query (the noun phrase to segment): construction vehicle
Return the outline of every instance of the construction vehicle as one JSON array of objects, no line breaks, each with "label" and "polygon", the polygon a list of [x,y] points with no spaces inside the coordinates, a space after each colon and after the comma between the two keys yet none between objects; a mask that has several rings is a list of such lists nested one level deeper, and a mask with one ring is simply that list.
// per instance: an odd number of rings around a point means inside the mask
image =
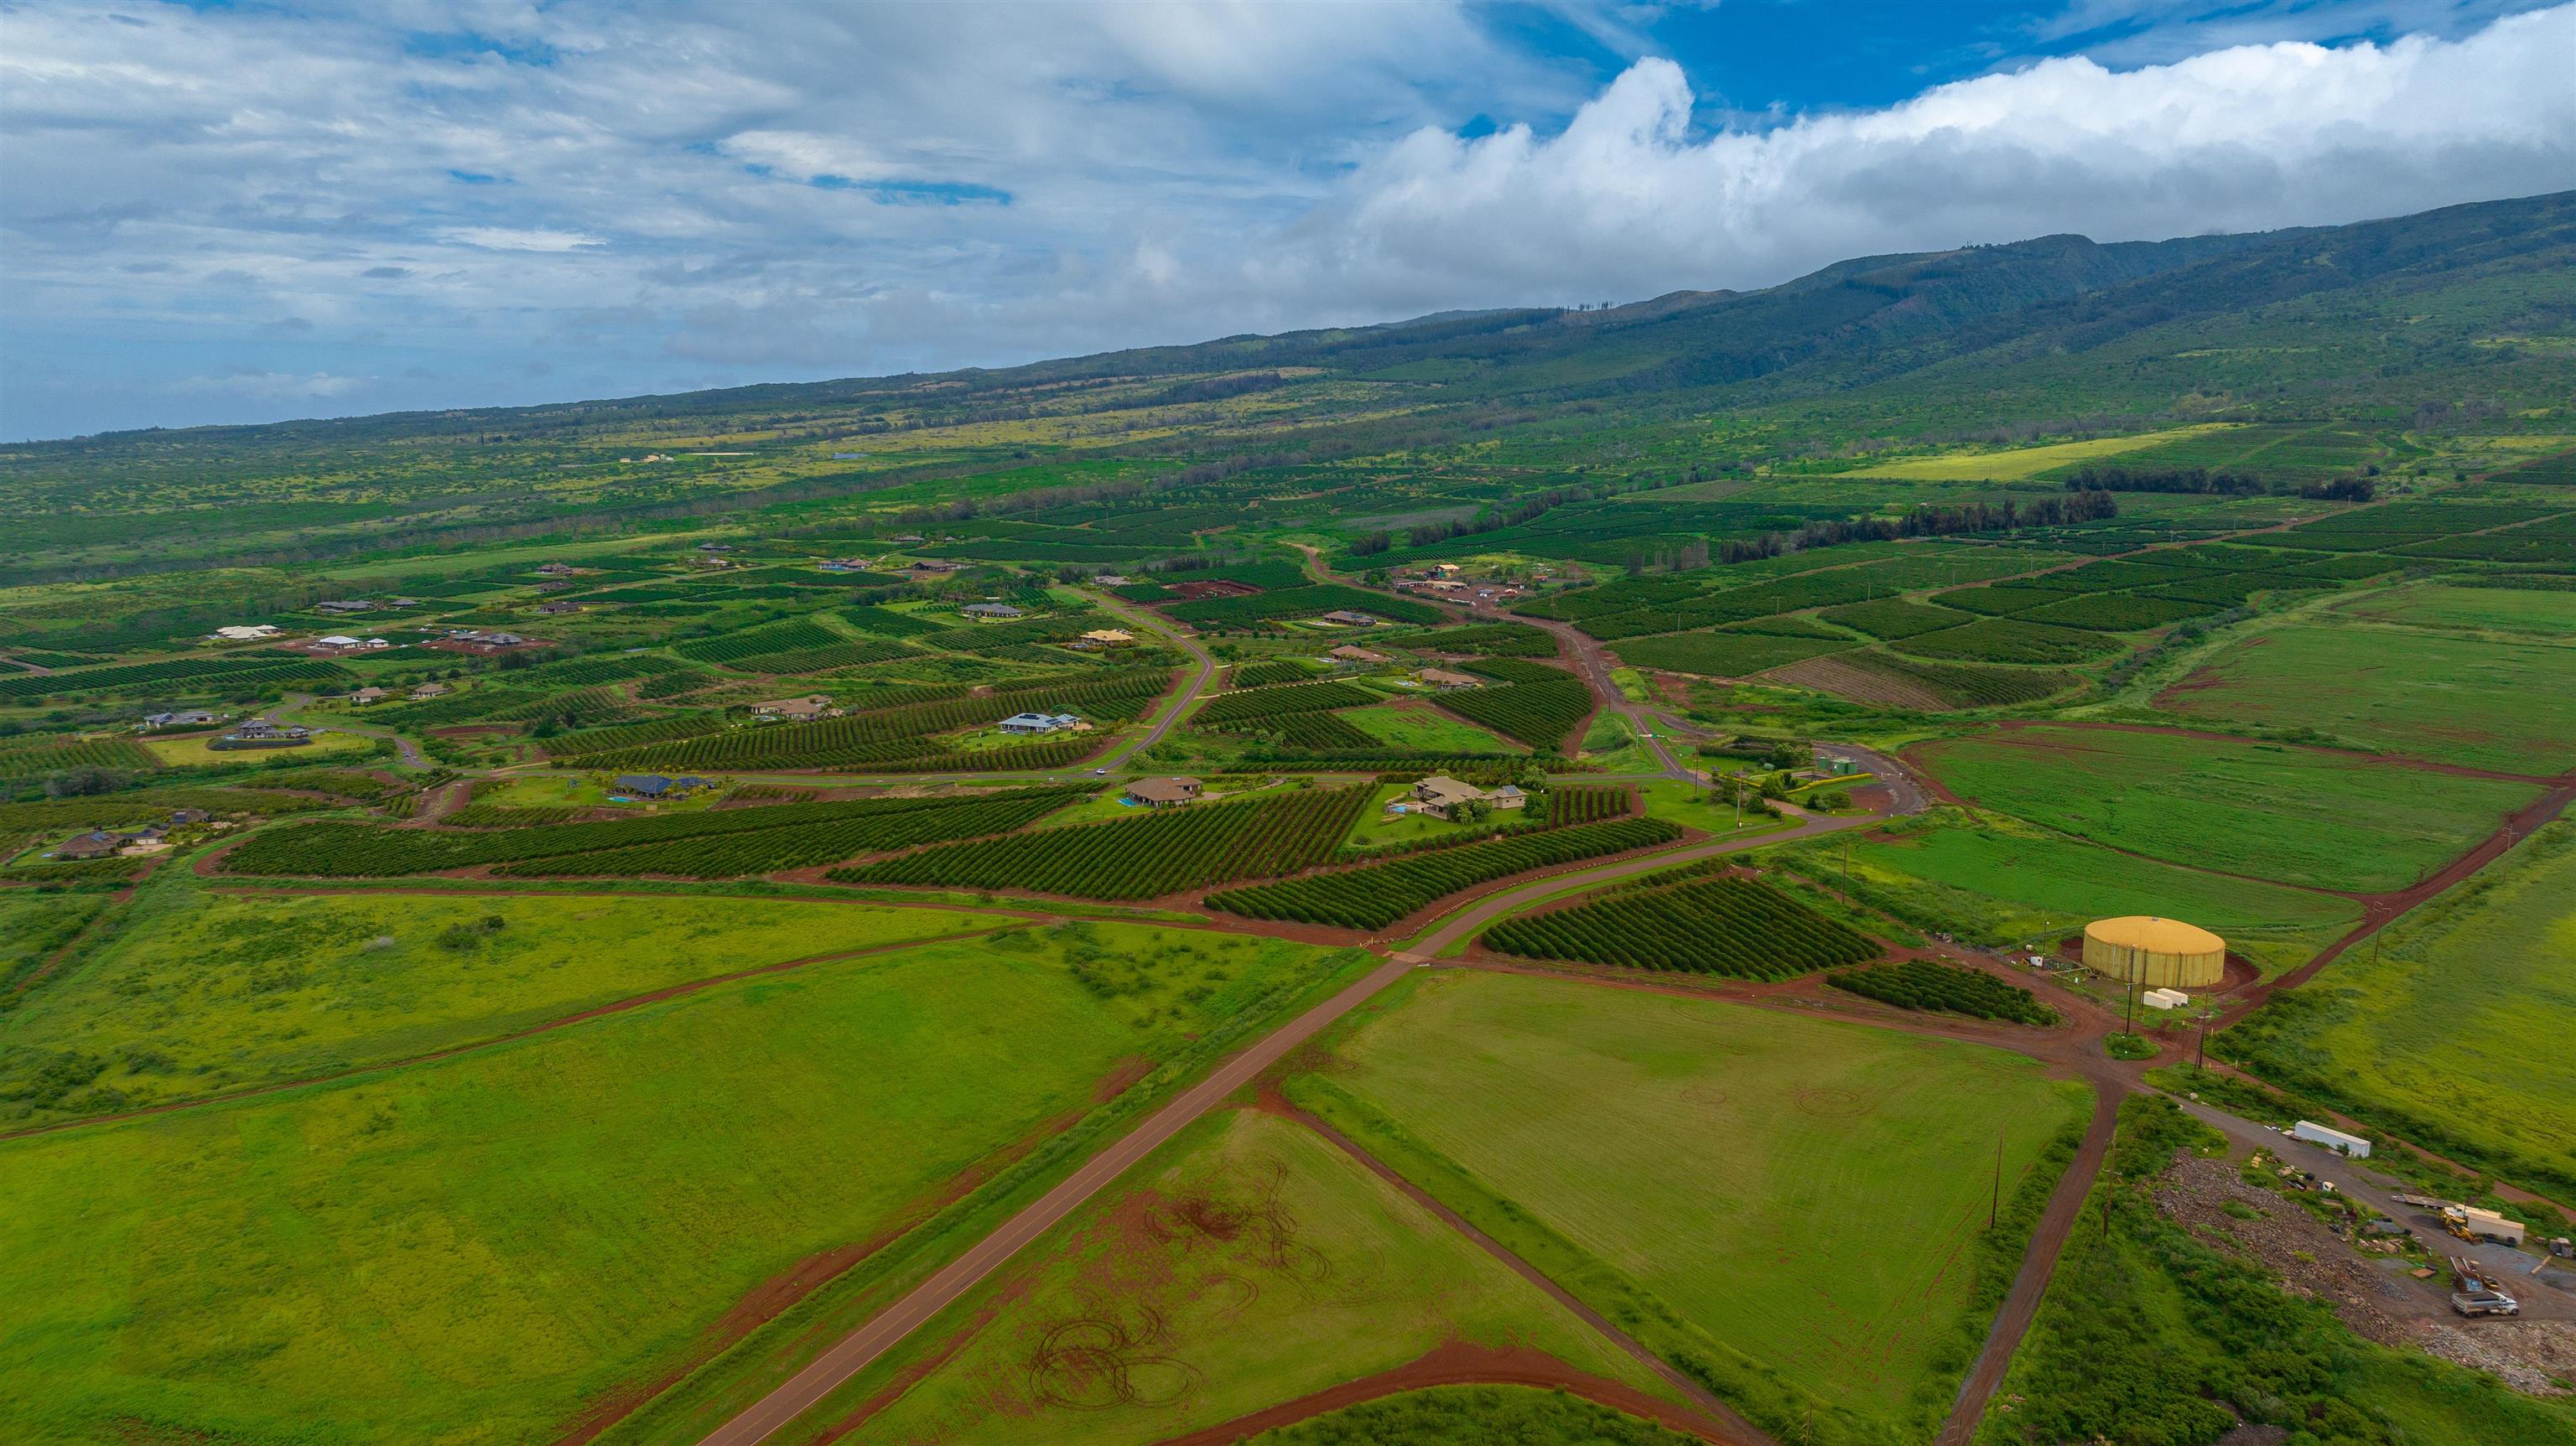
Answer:
[{"label": "construction vehicle", "polygon": [[2518,1247],[2524,1239],[2525,1229],[2522,1223],[2479,1207],[2445,1203],[2440,1210],[2446,1232],[2463,1241],[2485,1240]]},{"label": "construction vehicle", "polygon": [[2450,1297],[2452,1307],[2459,1316],[2470,1318],[2494,1316],[2507,1317],[2519,1316],[2519,1304],[2514,1298],[2492,1290],[2457,1292]]},{"label": "construction vehicle", "polygon": [[2550,1256],[2563,1259],[2576,1258],[2576,1242],[2567,1237],[2557,1237],[2549,1241],[2547,1249]]}]

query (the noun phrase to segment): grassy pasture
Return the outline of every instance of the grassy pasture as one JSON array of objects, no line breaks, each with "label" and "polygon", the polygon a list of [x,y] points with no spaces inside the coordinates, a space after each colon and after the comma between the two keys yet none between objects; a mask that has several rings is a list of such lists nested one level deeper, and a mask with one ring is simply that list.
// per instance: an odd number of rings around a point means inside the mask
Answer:
[{"label": "grassy pasture", "polygon": [[219,750],[208,747],[209,741],[221,734],[181,738],[146,738],[142,744],[166,767],[244,766],[266,763],[285,757],[301,761],[371,751],[376,745],[376,738],[339,730],[316,731],[310,743],[292,748]]},{"label": "grassy pasture", "polygon": [[2205,424],[2121,437],[2101,438],[1986,453],[1959,453],[1886,462],[1836,475],[1866,478],[1888,478],[1934,481],[2018,481],[2032,479],[2057,468],[2116,457],[2225,430],[2225,424]]},{"label": "grassy pasture", "polygon": [[[106,906],[106,898],[96,895],[13,892],[0,895],[0,988],[10,987],[25,974],[37,969]],[[5,1026],[0,1026],[0,1038],[7,1038]]]},{"label": "grassy pasture", "polygon": [[2576,1191],[2576,1054],[2565,1047],[2576,1019],[2576,864],[2576,825],[2561,821],[2541,830],[2469,883],[2401,920],[2381,937],[2378,948],[2345,955],[2312,984],[2275,1003],[2226,1035],[2228,1053],[2250,1059],[2261,1072],[2392,1123],[2420,1142],[2443,1149],[2465,1141],[2467,1158],[2564,1200]]},{"label": "grassy pasture", "polygon": [[[2094,918],[2142,913],[2186,919],[2217,932],[2269,974],[2295,967],[2360,920],[2360,906],[2341,897],[2155,863],[2003,820],[1977,821],[1946,809],[1919,825],[1853,845],[1848,855],[1855,894],[1918,926],[1990,945],[2051,942]],[[1840,841],[1787,846],[1782,853],[1812,878],[1839,881],[1845,857]]]},{"label": "grassy pasture", "polygon": [[[1409,1361],[1450,1339],[1538,1348],[1585,1370],[1660,1393],[1668,1389],[1577,1318],[1309,1129],[1259,1112],[1239,1111],[1204,1119],[1145,1166],[1125,1189],[1097,1202],[1031,1250],[1005,1280],[989,1283],[808,1417],[818,1427],[837,1419],[905,1371],[942,1352],[935,1369],[845,1439],[854,1446],[936,1440],[958,1446],[1046,1441],[1053,1446],[1143,1446]],[[1062,1352],[1104,1348],[1124,1365],[1126,1390]]]},{"label": "grassy pasture", "polygon": [[2437,629],[2523,633],[2559,640],[2576,640],[2576,592],[2451,586],[2437,583],[2396,588],[2368,594],[2342,606],[2339,611],[2351,617]]},{"label": "grassy pasture", "polygon": [[1419,705],[1384,704],[1347,710],[1335,715],[1397,750],[1452,755],[1467,753],[1526,753],[1526,747],[1481,727]]},{"label": "grassy pasture", "polygon": [[91,1085],[50,1101],[0,1105],[0,1121],[19,1111],[18,1124],[164,1102],[408,1057],[499,1034],[674,984],[800,958],[991,928],[1010,919],[952,911],[773,900],[591,896],[224,895],[157,878],[112,938],[91,945],[89,956],[0,1019],[0,1092],[60,1051],[106,1063]]},{"label": "grassy pasture", "polygon": [[2036,1064],[2000,1052],[1727,1005],[1552,979],[1458,971],[1416,976],[1340,1039],[1331,1068],[1292,1080],[1290,1089],[1429,1189],[1544,1264],[1559,1281],[1615,1316],[1640,1297],[1677,1324],[1688,1347],[1816,1404],[1821,1440],[1905,1440],[1945,1403],[1983,1325],[1962,1318],[2001,1136],[2007,1196],[2053,1135],[2086,1108],[2082,1086],[2048,1082]]},{"label": "grassy pasture", "polygon": [[1336,963],[1335,951],[1134,926],[1081,925],[741,981],[583,1026],[366,1080],[0,1144],[0,1369],[0,1439],[60,1443],[126,1439],[472,1443],[552,1441],[589,1401],[670,1370],[743,1296],[813,1255],[883,1236],[1012,1151],[1091,1109],[1103,1083],[1280,988],[1302,986]]},{"label": "grassy pasture", "polygon": [[[2311,728],[2354,744],[2407,756],[2543,776],[2576,768],[2576,647],[2348,625],[2292,624],[2247,637],[2156,698],[2159,706],[2176,714],[2290,728]],[[2498,592],[2509,601],[2525,594]]]},{"label": "grassy pasture", "polygon": [[2315,750],[2124,731],[2043,727],[1924,744],[1918,755],[1946,785],[1974,804],[2003,811],[2088,840],[2161,860],[2285,883],[2366,892],[2405,888],[2472,846],[2539,792],[2533,786],[2367,764]]}]

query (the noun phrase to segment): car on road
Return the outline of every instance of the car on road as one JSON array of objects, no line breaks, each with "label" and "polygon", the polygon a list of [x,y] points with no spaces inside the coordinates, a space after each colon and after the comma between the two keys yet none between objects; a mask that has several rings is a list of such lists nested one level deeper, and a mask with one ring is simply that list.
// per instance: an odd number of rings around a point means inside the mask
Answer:
[{"label": "car on road", "polygon": [[1090,771],[1093,776],[1104,776],[1110,771],[1105,767],[1097,767]]}]

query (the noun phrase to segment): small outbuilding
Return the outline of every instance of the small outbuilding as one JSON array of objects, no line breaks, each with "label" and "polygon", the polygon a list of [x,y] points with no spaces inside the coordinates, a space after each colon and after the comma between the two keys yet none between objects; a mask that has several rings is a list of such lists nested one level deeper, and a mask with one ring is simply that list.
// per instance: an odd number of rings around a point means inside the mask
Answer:
[{"label": "small outbuilding", "polygon": [[2312,1121],[2300,1120],[2294,1123],[2291,1133],[2294,1138],[2331,1148],[2357,1159],[2368,1158],[2372,1152],[2369,1140]]}]

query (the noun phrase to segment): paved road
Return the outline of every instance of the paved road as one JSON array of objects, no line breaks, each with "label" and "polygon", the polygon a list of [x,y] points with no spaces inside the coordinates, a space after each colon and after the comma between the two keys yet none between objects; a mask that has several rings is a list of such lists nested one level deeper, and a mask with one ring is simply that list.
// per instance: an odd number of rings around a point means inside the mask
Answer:
[{"label": "paved road", "polygon": [[1410,959],[1396,958],[1237,1055],[1098,1154],[1035,1203],[1028,1206],[908,1294],[829,1349],[812,1364],[704,1439],[703,1446],[753,1446],[799,1417],[889,1349],[969,1291],[1123,1173],[1296,1047],[1415,967]]},{"label": "paved road", "polygon": [[1193,701],[1212,683],[1218,664],[1196,639],[1147,610],[1101,594],[1086,594],[1105,610],[1150,633],[1166,637],[1191,656],[1197,664],[1194,674],[1183,686],[1174,700],[1147,729],[1108,754],[1092,762],[1091,767],[1116,767],[1126,759],[1161,742],[1182,717]]}]

